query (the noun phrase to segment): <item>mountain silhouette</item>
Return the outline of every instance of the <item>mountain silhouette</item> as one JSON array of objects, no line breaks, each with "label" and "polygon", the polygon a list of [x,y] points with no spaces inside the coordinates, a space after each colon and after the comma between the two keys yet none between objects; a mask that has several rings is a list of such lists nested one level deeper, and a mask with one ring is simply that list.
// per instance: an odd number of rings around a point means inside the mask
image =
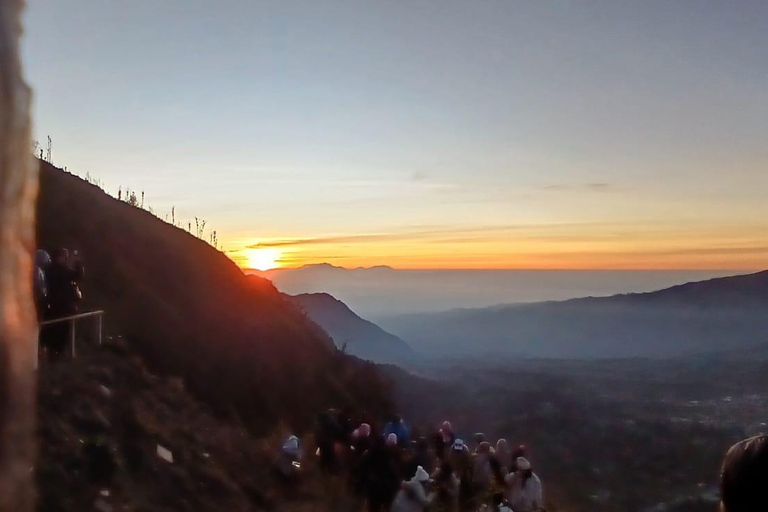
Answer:
[{"label": "mountain silhouette", "polygon": [[316,293],[312,294],[300,294],[290,298],[296,304],[314,321],[330,334],[339,349],[344,348],[346,352],[366,360],[382,363],[406,363],[415,359],[417,355],[403,340],[385,331],[375,324],[362,318],[352,311],[346,304],[327,293]]},{"label": "mountain silhouette", "polygon": [[40,165],[41,186],[38,203],[38,246],[50,250],[60,247],[79,250],[86,268],[83,309],[104,309],[107,329],[124,337],[147,361],[154,371],[184,377],[189,389],[220,411],[235,414],[256,432],[268,431],[281,421],[296,428],[310,428],[317,412],[327,407],[364,405],[372,414],[390,409],[389,395],[374,365],[337,352],[330,337],[263,278],[247,277],[229,258],[202,240],[144,210],[109,196],[101,189],[42,161]]},{"label": "mountain silhouette", "polygon": [[676,286],[656,292],[619,295],[609,297],[572,299],[567,301],[512,305],[470,310],[456,310],[435,314],[398,316],[379,321],[380,325],[408,341],[416,350],[433,355],[490,355],[577,358],[669,357],[737,350],[751,350],[768,343],[768,270],[760,273],[715,279]]}]

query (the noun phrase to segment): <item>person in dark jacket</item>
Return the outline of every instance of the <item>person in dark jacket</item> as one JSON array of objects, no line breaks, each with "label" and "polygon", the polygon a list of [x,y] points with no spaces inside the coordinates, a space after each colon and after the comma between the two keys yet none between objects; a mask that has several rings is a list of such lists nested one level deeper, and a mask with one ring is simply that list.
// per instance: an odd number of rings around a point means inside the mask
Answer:
[{"label": "person in dark jacket", "polygon": [[[66,317],[77,313],[79,303],[82,298],[79,285],[84,275],[84,268],[76,250],[70,257],[69,251],[64,248],[54,251],[52,261],[45,274],[48,296],[47,319],[56,319]],[[65,352],[70,325],[65,322],[47,326],[41,338],[41,344],[51,359],[59,359]]]},{"label": "person in dark jacket", "polygon": [[360,479],[367,504],[367,511],[372,512],[380,512],[389,511],[402,479],[399,469],[399,462],[396,458],[396,451],[389,449],[381,436],[377,436],[373,446],[362,457],[359,467]]},{"label": "person in dark jacket", "polygon": [[84,268],[76,250],[70,257],[68,249],[59,249],[53,252],[53,260],[46,273],[46,280],[49,296],[49,317],[58,318],[74,314],[77,312],[81,294],[79,287],[84,275]]},{"label": "person in dark jacket", "polygon": [[430,474],[435,470],[434,458],[431,452],[428,440],[424,437],[420,437],[412,442],[412,449],[405,466],[405,470],[404,479],[409,479],[414,476],[416,471],[419,466],[423,467]]},{"label": "person in dark jacket", "polygon": [[720,480],[721,512],[762,512],[768,510],[768,445],[768,436],[762,435],[739,442],[729,449],[724,459]]}]

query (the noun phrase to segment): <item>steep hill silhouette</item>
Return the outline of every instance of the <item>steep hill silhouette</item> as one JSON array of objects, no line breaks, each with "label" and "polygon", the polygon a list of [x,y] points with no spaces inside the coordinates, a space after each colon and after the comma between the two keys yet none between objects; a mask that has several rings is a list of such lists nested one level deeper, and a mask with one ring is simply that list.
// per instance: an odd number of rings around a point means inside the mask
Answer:
[{"label": "steep hill silhouette", "polygon": [[66,247],[79,250],[85,263],[84,308],[105,309],[108,328],[123,335],[158,372],[184,377],[190,389],[222,412],[237,414],[252,430],[264,432],[281,420],[299,429],[311,428],[314,416],[322,407],[364,405],[374,415],[390,408],[388,392],[373,365],[338,353],[329,337],[278,292],[268,280],[245,276],[233,262],[207,243],[141,209],[115,199],[77,177],[40,162],[41,186],[38,207],[38,241],[42,248]]},{"label": "steep hill silhouette", "polygon": [[327,293],[300,294],[290,298],[314,321],[329,333],[335,342],[338,348],[345,348],[347,353],[354,355],[363,359],[381,363],[406,363],[417,358],[416,353],[401,339],[385,331],[375,324],[362,318],[352,311],[346,304]]},{"label": "steep hill silhouette", "polygon": [[411,315],[391,318],[379,324],[402,337],[423,353],[437,355],[496,355],[570,358],[669,357],[734,350],[750,350],[768,342],[768,270],[754,274],[722,278],[681,285],[651,293],[617,295],[612,297],[575,299],[566,301],[504,306],[472,310],[457,310],[431,315]]}]

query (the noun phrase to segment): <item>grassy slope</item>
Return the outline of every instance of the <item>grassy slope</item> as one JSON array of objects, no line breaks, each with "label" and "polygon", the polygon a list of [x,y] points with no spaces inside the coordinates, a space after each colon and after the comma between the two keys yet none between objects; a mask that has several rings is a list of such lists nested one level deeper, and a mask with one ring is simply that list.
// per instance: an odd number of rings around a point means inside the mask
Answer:
[{"label": "grassy slope", "polygon": [[269,281],[246,277],[232,261],[208,244],[138,208],[116,200],[83,180],[41,162],[41,189],[38,206],[38,239],[43,248],[68,247],[80,250],[86,266],[86,280],[82,287],[85,298],[84,309],[106,309],[108,328],[129,340],[159,373],[183,376],[190,389],[221,411],[236,411],[253,432],[268,432],[281,420],[297,429],[309,428],[318,409],[333,406],[364,404],[373,414],[389,409],[388,392],[373,366],[337,353],[329,337],[279,294]]}]

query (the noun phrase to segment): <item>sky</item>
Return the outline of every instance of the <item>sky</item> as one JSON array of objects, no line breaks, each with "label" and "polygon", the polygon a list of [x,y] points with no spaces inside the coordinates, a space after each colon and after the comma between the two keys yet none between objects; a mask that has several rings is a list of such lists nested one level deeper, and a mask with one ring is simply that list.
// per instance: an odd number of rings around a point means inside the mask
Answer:
[{"label": "sky", "polygon": [[175,207],[176,219],[204,218],[229,256],[244,267],[296,266],[324,262],[347,267],[389,265],[398,268],[713,269],[768,268],[768,1],[632,1],[537,2],[504,0],[374,1],[29,0],[24,48],[27,77],[35,92],[35,136],[42,142],[51,135],[53,163],[83,176],[90,175],[116,196],[118,188],[145,191],[147,204],[163,219]]}]

